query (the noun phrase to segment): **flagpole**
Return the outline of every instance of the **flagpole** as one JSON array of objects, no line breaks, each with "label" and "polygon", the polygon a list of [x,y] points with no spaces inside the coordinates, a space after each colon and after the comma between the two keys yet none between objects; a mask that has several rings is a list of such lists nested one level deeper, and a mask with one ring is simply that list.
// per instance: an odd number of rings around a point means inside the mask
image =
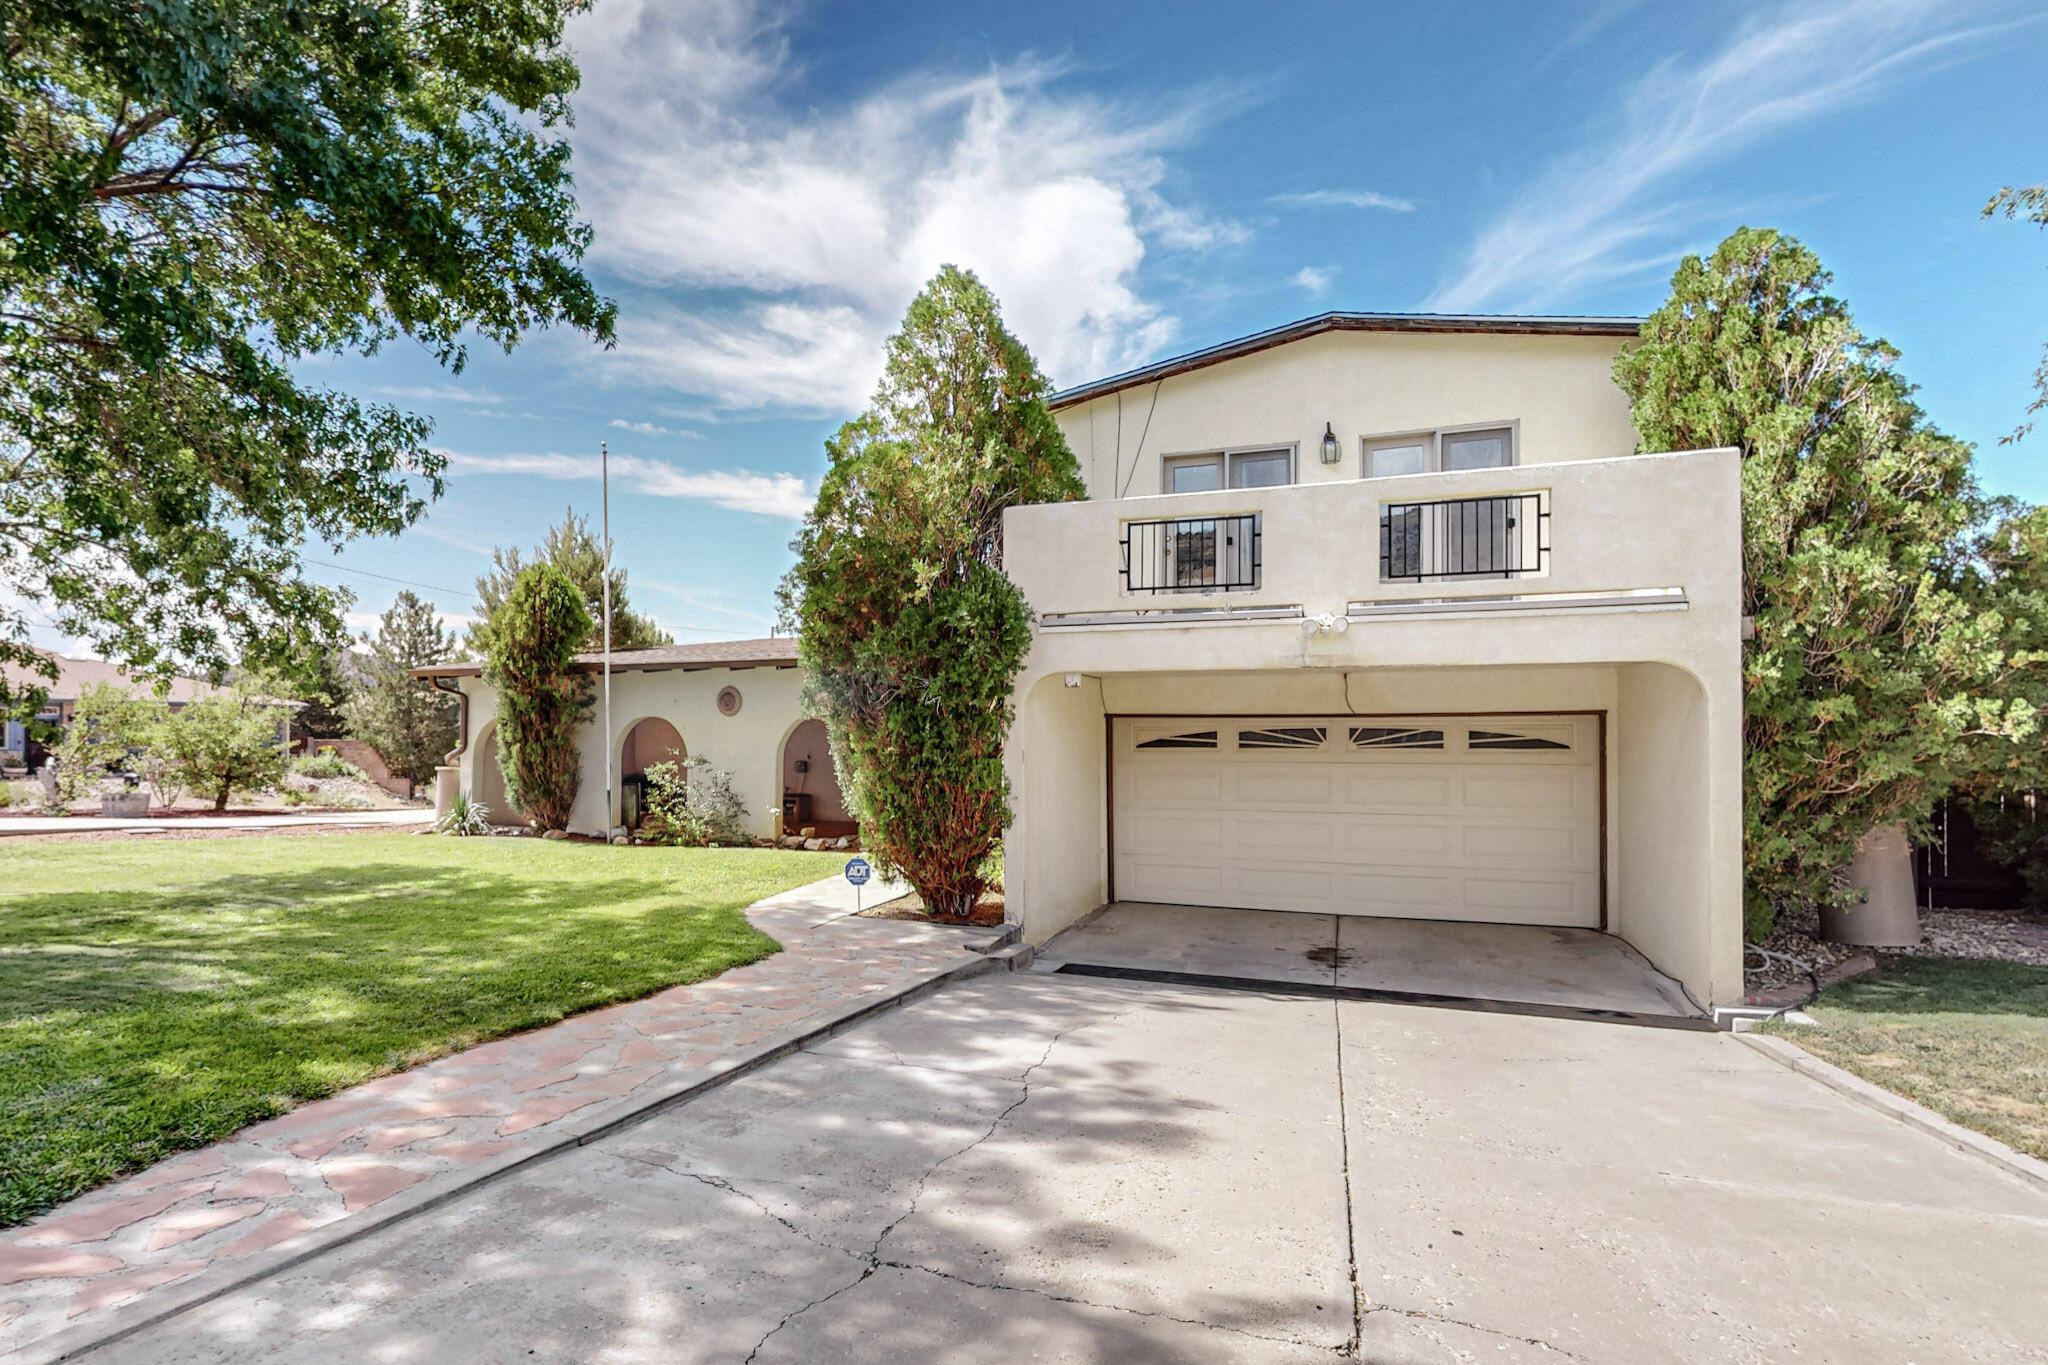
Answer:
[{"label": "flagpole", "polygon": [[613,796],[613,751],[611,689],[612,622],[610,572],[611,540],[609,534],[608,465],[608,442],[601,441],[602,610],[603,616],[603,700],[604,710],[606,814],[604,837],[609,842],[616,824],[616,809]]}]

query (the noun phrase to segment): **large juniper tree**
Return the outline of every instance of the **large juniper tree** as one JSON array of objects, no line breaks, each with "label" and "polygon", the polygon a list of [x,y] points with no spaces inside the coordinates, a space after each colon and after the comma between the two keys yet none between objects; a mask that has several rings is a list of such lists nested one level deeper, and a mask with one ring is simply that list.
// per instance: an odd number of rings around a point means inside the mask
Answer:
[{"label": "large juniper tree", "polygon": [[830,463],[814,507],[793,547],[799,558],[782,588],[786,614],[799,629],[812,703],[829,725],[837,766],[872,852],[911,883],[934,913],[961,915],[971,911],[986,883],[982,869],[1008,818],[1001,749],[1012,717],[1011,686],[1030,644],[1030,608],[1001,567],[1001,516],[1008,507],[1084,496],[1077,465],[1043,400],[1050,387],[1025,348],[1004,328],[996,301],[974,275],[948,265],[917,296],[888,346],[885,371],[870,408],[826,443]]},{"label": "large juniper tree", "polygon": [[1825,903],[1864,833],[1883,823],[1920,818],[1957,778],[1983,765],[1988,748],[2033,734],[2039,620],[2014,622],[2005,586],[2022,582],[1989,570],[1972,536],[1995,509],[1977,490],[1969,446],[1932,428],[1896,368],[1897,350],[1860,332],[1813,252],[1774,231],[1744,228],[1705,259],[1687,256],[1672,279],[1671,295],[1614,367],[1646,450],[1739,446],[1742,452],[1744,607],[1757,632],[1744,651],[1746,883],[1750,931],[1762,936],[1783,904]]},{"label": "large juniper tree", "polygon": [[[590,234],[576,221],[564,128],[578,71],[562,43],[563,21],[587,0],[13,0],[0,7],[0,582],[74,634],[147,670],[220,672],[235,657],[259,667],[342,640],[341,594],[302,577],[298,547],[402,530],[441,492],[443,460],[428,448],[426,420],[310,383],[298,361],[409,338],[458,369],[466,335],[509,348],[530,328],[562,322],[608,341],[614,315],[578,267]],[[0,656],[28,662],[21,615],[0,612]]]}]

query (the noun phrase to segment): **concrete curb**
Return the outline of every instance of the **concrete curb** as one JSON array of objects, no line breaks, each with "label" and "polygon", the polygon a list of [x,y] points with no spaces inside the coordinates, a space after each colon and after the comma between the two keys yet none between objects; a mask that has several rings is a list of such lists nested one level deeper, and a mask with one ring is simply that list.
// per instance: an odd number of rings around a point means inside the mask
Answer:
[{"label": "concrete curb", "polygon": [[1745,1031],[1733,1035],[1736,1039],[1779,1063],[1879,1112],[1921,1130],[1966,1153],[1995,1165],[2048,1193],[2048,1164],[1994,1139],[1957,1124],[1921,1104],[1892,1093],[1818,1057],[1785,1038]]},{"label": "concrete curb", "polygon": [[376,1232],[441,1207],[524,1168],[624,1130],[825,1039],[958,982],[1011,968],[1009,961],[970,950],[960,963],[904,988],[858,1004],[778,1040],[765,1041],[716,1063],[688,1082],[649,1094],[625,1096],[578,1122],[567,1124],[544,1145],[506,1154],[438,1180],[425,1181],[387,1199],[363,1214],[346,1216],[216,1271],[202,1272],[184,1287],[138,1298],[133,1315],[124,1319],[119,1308],[111,1310],[110,1320],[54,1334],[0,1356],[5,1365],[50,1365],[126,1338],[250,1284],[281,1273]]}]

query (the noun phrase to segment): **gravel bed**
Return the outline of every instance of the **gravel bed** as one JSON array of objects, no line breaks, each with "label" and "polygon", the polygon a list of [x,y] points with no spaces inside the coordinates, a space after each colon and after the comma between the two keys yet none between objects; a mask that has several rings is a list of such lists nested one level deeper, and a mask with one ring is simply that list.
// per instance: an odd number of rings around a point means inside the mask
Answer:
[{"label": "gravel bed", "polygon": [[[1878,950],[1880,954],[2004,961],[2048,967],[2048,916],[2015,910],[1938,910],[1920,912],[1921,944],[1911,948]],[[1817,911],[1782,914],[1776,931],[1761,947],[1801,961],[1818,973],[1872,949],[1824,942],[1817,937]],[[1756,952],[1745,951],[1745,984],[1750,991],[1809,984],[1805,969],[1775,959],[1759,963]]]}]

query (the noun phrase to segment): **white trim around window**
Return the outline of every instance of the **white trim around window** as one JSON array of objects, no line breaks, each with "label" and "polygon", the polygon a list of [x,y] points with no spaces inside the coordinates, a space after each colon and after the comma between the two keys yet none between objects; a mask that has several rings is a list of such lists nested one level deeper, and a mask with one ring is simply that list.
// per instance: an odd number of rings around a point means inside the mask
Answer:
[{"label": "white trim around window", "polygon": [[1292,443],[1238,447],[1212,451],[1163,456],[1161,493],[1193,492],[1289,485],[1297,482],[1298,460],[1297,446]]},{"label": "white trim around window", "polygon": [[[1362,437],[1362,477],[1371,478],[1457,469],[1513,466],[1520,463],[1519,420],[1510,419],[1399,433]],[[1484,463],[1472,462],[1472,457],[1485,448],[1490,437],[1497,441],[1502,458]]]}]

